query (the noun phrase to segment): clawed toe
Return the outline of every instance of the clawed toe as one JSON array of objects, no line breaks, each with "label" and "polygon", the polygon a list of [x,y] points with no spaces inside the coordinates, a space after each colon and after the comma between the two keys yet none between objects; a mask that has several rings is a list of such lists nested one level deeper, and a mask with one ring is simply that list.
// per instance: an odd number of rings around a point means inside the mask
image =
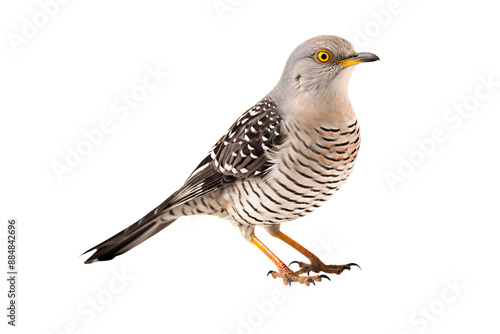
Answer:
[{"label": "clawed toe", "polygon": [[278,272],[274,271],[273,270],[269,271],[267,275],[271,274],[273,278],[278,278],[278,277],[283,279],[285,285],[291,286],[292,282],[296,282],[308,286],[311,284],[316,285],[315,282],[321,282],[323,278],[330,280],[329,276],[324,275],[314,276],[301,276],[297,274],[288,268],[287,268],[282,271]]},{"label": "clawed toe", "polygon": [[309,264],[297,261],[293,261],[289,264],[298,264],[300,268],[298,271],[295,271],[295,274],[299,275],[305,273],[309,275],[311,271],[317,273],[323,272],[326,273],[330,273],[339,275],[345,270],[350,270],[353,265],[361,269],[359,265],[355,263],[351,263],[343,265],[326,265],[320,261],[313,261],[313,263]]},{"label": "clawed toe", "polygon": [[[349,266],[355,266],[359,268],[361,271],[362,269],[358,264],[354,263],[350,263],[346,265]],[[350,271],[350,268],[349,269]]]},{"label": "clawed toe", "polygon": [[348,263],[350,264],[340,265],[326,265],[321,268],[321,271],[327,273],[331,273],[339,275],[345,270],[351,271],[351,267],[355,266],[361,269],[361,267],[355,263]]},{"label": "clawed toe", "polygon": [[293,261],[288,265],[290,266],[293,264],[298,264],[300,269],[297,271],[295,271],[295,274],[300,275],[304,273],[307,273],[308,276],[312,270],[314,272],[318,272],[320,271],[316,271],[316,269],[309,264],[302,262],[297,261]]}]

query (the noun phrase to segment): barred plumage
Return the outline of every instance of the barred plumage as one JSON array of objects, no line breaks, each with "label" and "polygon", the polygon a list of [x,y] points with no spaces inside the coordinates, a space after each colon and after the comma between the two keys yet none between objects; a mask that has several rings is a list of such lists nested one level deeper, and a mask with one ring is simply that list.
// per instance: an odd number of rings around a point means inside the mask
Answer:
[{"label": "barred plumage", "polygon": [[[275,148],[274,154],[276,157],[269,162],[268,173],[260,177],[246,178],[235,182],[222,191],[222,195],[230,198],[227,210],[231,220],[241,226],[266,225],[278,224],[301,217],[317,208],[333,194],[345,181],[352,170],[359,146],[359,127],[355,121],[339,131],[325,132],[320,128],[306,129],[304,125],[297,122],[288,124],[283,120],[282,129],[282,138],[286,138],[280,146]],[[247,232],[246,238],[251,239],[254,235]]]},{"label": "barred plumage", "polygon": [[290,56],[278,85],[264,98],[240,116],[197,167],[181,188],[160,205],[136,223],[90,250],[97,250],[85,263],[108,260],[129,250],[169,225],[179,217],[200,214],[217,216],[228,220],[239,227],[244,237],[253,243],[268,255],[278,267],[279,273],[274,272],[272,277],[283,277],[286,284],[295,281],[307,284],[321,280],[321,276],[298,276],[305,271],[294,273],[273,254],[255,237],[254,228],[260,225],[273,235],[287,242],[308,257],[311,261],[311,268],[301,263],[302,270],[308,270],[340,273],[351,266],[326,266],[314,255],[279,231],[280,224],[306,215],[320,206],[340,188],[352,171],[359,150],[360,140],[359,126],[347,94],[347,87],[354,64],[378,60],[373,54],[356,54],[349,42],[334,36],[319,36],[303,43]]}]

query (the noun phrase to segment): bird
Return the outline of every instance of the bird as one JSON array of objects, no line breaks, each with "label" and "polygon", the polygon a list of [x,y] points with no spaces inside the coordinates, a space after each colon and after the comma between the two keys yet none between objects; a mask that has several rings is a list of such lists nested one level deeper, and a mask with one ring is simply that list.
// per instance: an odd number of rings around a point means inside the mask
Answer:
[{"label": "bird", "polygon": [[[207,154],[179,189],[158,206],[135,223],[84,253],[95,251],[84,263],[110,260],[130,250],[170,225],[180,217],[195,215],[212,215],[226,220],[238,227],[243,237],[258,248],[273,262],[277,269],[267,272],[274,278],[282,278],[285,285],[290,285],[294,282],[308,286],[329,278],[326,274],[339,274],[358,265],[354,263],[339,265],[326,265],[315,255],[280,230],[281,224],[304,216],[318,208],[326,201],[344,184],[351,173],[360,148],[360,127],[348,95],[348,87],[355,65],[380,60],[375,54],[365,52],[357,53],[351,43],[345,39],[334,35],[320,35],[307,40],[295,48],[289,57],[277,85],[263,98],[239,117]],[[283,241],[305,256],[310,263],[294,261],[287,266],[256,236],[255,229],[258,225],[271,235]],[[300,270],[294,271],[289,267],[293,264],[298,264]]]}]

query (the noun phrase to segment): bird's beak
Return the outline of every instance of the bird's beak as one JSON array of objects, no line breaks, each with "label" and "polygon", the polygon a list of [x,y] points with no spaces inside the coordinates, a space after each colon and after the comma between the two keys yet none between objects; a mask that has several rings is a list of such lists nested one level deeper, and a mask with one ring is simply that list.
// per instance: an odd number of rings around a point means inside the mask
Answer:
[{"label": "bird's beak", "polygon": [[344,68],[353,65],[366,62],[371,62],[375,61],[380,60],[379,57],[374,54],[366,52],[361,52],[363,53],[358,53],[357,56],[351,57],[337,62],[332,65],[338,64],[342,64]]}]

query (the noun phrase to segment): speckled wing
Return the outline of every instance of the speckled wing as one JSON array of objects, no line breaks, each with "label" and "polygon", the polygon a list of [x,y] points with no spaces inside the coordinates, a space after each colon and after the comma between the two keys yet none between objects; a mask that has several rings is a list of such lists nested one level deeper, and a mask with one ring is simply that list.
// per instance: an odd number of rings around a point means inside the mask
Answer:
[{"label": "speckled wing", "polygon": [[222,174],[238,178],[262,174],[270,167],[268,152],[281,143],[283,138],[280,132],[281,117],[276,108],[276,106],[269,98],[264,98],[252,108],[245,112],[231,127],[225,136],[221,138],[211,151],[211,156],[215,168]]},{"label": "speckled wing", "polygon": [[159,210],[169,209],[222,187],[240,178],[259,177],[265,174],[272,166],[269,153],[284,141],[284,136],[281,132],[281,117],[274,102],[268,98],[264,98],[240,117],[230,128],[228,132],[218,141],[208,155],[200,164],[187,180],[183,186],[160,206]]}]

